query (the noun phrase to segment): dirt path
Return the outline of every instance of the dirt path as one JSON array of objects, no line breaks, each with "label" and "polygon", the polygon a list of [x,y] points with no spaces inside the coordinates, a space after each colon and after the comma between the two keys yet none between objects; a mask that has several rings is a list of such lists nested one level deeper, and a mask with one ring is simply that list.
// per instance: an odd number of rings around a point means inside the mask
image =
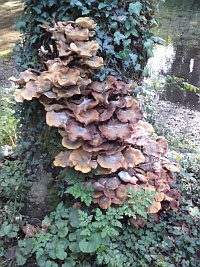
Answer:
[{"label": "dirt path", "polygon": [[11,53],[15,43],[19,36],[19,32],[15,30],[15,25],[17,20],[21,14],[23,9],[23,5],[21,0],[0,0],[0,87],[8,87],[12,84],[8,82],[8,78],[16,73],[15,72],[16,67],[14,63],[10,60]]},{"label": "dirt path", "polygon": [[0,59],[4,58],[9,57],[12,51],[12,49],[19,35],[19,32],[15,30],[15,26],[16,22],[20,15],[23,9],[23,6],[22,1],[18,0],[0,0]]}]

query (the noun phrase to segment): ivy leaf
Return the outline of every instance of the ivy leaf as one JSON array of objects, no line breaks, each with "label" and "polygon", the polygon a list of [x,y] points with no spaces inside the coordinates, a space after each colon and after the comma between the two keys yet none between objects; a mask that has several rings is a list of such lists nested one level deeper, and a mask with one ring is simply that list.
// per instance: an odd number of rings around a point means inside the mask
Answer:
[{"label": "ivy leaf", "polygon": [[118,23],[115,21],[110,24],[110,28],[115,29],[119,28],[118,27]]},{"label": "ivy leaf", "polygon": [[136,28],[132,28],[130,32],[131,32],[131,35],[135,36],[133,37],[138,37],[138,35],[139,37],[138,32]]},{"label": "ivy leaf", "polygon": [[98,8],[98,9],[102,9],[107,6],[108,6],[108,5],[102,2],[103,3],[99,3]]},{"label": "ivy leaf", "polygon": [[153,37],[155,36],[151,37],[151,40],[155,42],[156,43],[163,45],[165,42],[165,40],[164,39],[159,37]]},{"label": "ivy leaf", "polygon": [[40,15],[42,12],[42,10],[40,6],[36,7],[38,6],[31,8],[36,11],[37,15]]},{"label": "ivy leaf", "polygon": [[138,1],[135,3],[130,3],[129,6],[129,12],[131,15],[135,14],[139,16],[142,8],[142,4]]},{"label": "ivy leaf", "polygon": [[139,71],[141,69],[141,65],[140,64],[136,64],[135,69],[137,71]]},{"label": "ivy leaf", "polygon": [[131,60],[134,66],[136,64],[138,57],[136,54],[131,53],[130,56]]},{"label": "ivy leaf", "polygon": [[195,252],[194,248],[190,246],[190,247],[187,248],[187,249],[191,254],[195,254]]},{"label": "ivy leaf", "polygon": [[17,30],[19,30],[24,27],[26,26],[26,22],[22,21],[18,21],[20,22],[17,22],[16,27]]},{"label": "ivy leaf", "polygon": [[120,58],[123,60],[128,60],[129,58],[129,56],[130,50],[126,49],[120,52],[119,53]]},{"label": "ivy leaf", "polygon": [[190,207],[189,210],[190,215],[194,216],[192,217],[200,218],[200,211],[198,207]]},{"label": "ivy leaf", "polygon": [[142,72],[143,77],[147,77],[149,75],[149,71],[147,67],[144,67],[143,74]]},{"label": "ivy leaf", "polygon": [[153,57],[153,41],[149,39],[149,40],[144,43],[144,47],[147,53],[148,58]]},{"label": "ivy leaf", "polygon": [[83,4],[79,1],[75,0],[77,1],[71,0],[70,3],[72,6],[83,7]]},{"label": "ivy leaf", "polygon": [[123,44],[124,48],[127,48],[131,43],[131,39],[125,39],[127,40],[123,40]]},{"label": "ivy leaf", "polygon": [[48,0],[48,6],[51,7],[55,4],[56,4],[57,1],[55,0]]},{"label": "ivy leaf", "polygon": [[120,45],[120,41],[126,39],[125,35],[122,34],[118,31],[117,30],[114,34],[114,42],[118,45]]}]

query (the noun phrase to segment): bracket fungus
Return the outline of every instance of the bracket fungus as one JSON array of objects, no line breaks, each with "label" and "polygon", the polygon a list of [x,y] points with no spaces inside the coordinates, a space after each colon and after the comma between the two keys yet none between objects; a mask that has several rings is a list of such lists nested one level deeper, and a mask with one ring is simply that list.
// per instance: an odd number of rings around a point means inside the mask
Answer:
[{"label": "bracket fungus", "polygon": [[90,29],[88,30],[94,29],[97,25],[91,18],[87,17],[82,17],[78,18],[75,22],[75,23],[83,28]]},{"label": "bracket fungus", "polygon": [[[152,125],[142,120],[143,115],[138,103],[132,94],[133,90],[137,85],[136,83],[126,83],[113,76],[108,76],[102,81],[93,81],[95,71],[103,67],[103,58],[98,56],[98,43],[93,38],[94,34],[92,30],[96,27],[96,23],[88,17],[80,17],[76,21],[56,22],[53,28],[48,25],[42,26],[50,34],[55,45],[51,46],[51,59],[45,62],[44,69],[40,72],[29,70],[21,72],[18,79],[13,77],[9,79],[21,87],[16,91],[15,98],[17,102],[39,98],[46,111],[46,121],[49,126],[57,127],[62,137],[62,144],[65,150],[60,152],[55,158],[53,165],[64,168],[71,167],[80,172],[92,174],[93,178],[90,182],[93,186],[94,191],[93,198],[93,203],[104,210],[113,205],[117,208],[123,203],[127,203],[129,186],[136,192],[140,189],[156,192],[151,206],[147,212],[154,214],[163,209],[177,210],[180,196],[177,191],[170,190],[170,185],[174,180],[174,174],[180,171],[180,166],[164,158],[167,151],[167,141],[161,136],[156,141],[151,139],[154,130]],[[137,218],[130,218],[130,224],[134,227],[142,227],[145,223],[145,219],[138,215]]]}]

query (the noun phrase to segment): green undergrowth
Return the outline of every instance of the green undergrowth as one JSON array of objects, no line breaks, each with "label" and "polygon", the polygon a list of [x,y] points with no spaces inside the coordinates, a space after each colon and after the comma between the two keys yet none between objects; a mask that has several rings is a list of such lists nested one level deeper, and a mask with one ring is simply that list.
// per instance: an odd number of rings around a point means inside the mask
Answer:
[{"label": "green undergrowth", "polygon": [[13,147],[15,147],[16,143],[16,131],[17,121],[18,121],[14,116],[15,110],[14,99],[13,95],[14,95],[15,88],[8,88],[0,87],[0,147],[7,145]]},{"label": "green undergrowth", "polygon": [[[199,175],[199,166],[200,160],[198,156],[193,154],[181,155],[176,152],[171,152],[170,156],[179,161],[183,168],[177,181],[177,185],[182,195],[180,207],[178,212],[161,212],[158,219],[148,216],[148,222],[144,228],[134,229],[129,226],[125,221],[121,219],[125,214],[130,217],[139,215],[145,217],[145,213],[142,213],[142,206],[138,206],[138,214],[133,214],[124,205],[118,210],[110,208],[107,212],[103,212],[96,208],[91,214],[86,208],[81,210],[69,207],[66,199],[57,206],[56,210],[44,218],[42,222],[36,224],[40,229],[39,233],[31,237],[25,237],[22,227],[27,219],[20,211],[22,208],[19,203],[23,206],[25,198],[20,200],[18,196],[25,196],[29,183],[28,176],[24,175],[25,167],[25,162],[21,163],[16,160],[12,162],[6,162],[0,171],[0,185],[3,197],[4,205],[1,204],[1,222],[0,235],[1,239],[0,262],[2,266],[7,266],[12,262],[15,264],[11,266],[30,266],[24,264],[30,258],[38,263],[36,266],[56,266],[54,267],[86,266],[90,267],[97,266],[121,267],[130,266],[136,267],[145,266],[165,267],[186,266],[198,266],[200,239],[199,231],[197,225],[200,218],[199,205],[199,194],[200,190]],[[77,185],[75,189],[67,193],[73,194],[77,200],[81,200],[87,203],[89,196],[85,191],[85,198],[80,199],[80,189]],[[15,258],[9,259],[5,255],[14,247],[16,249]],[[67,189],[60,188],[60,195]],[[9,182],[5,182],[5,177],[10,177]],[[145,202],[144,207],[149,204]]]}]

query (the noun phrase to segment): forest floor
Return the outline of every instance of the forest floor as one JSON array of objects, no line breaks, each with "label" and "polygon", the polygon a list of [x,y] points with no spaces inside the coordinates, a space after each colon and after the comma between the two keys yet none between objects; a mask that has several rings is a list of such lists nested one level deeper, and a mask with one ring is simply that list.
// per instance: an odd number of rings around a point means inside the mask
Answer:
[{"label": "forest floor", "polygon": [[20,15],[23,9],[23,6],[22,1],[18,0],[0,0],[0,58],[8,58],[11,54],[12,49],[19,35],[18,31],[16,31],[15,26],[16,22]]}]

